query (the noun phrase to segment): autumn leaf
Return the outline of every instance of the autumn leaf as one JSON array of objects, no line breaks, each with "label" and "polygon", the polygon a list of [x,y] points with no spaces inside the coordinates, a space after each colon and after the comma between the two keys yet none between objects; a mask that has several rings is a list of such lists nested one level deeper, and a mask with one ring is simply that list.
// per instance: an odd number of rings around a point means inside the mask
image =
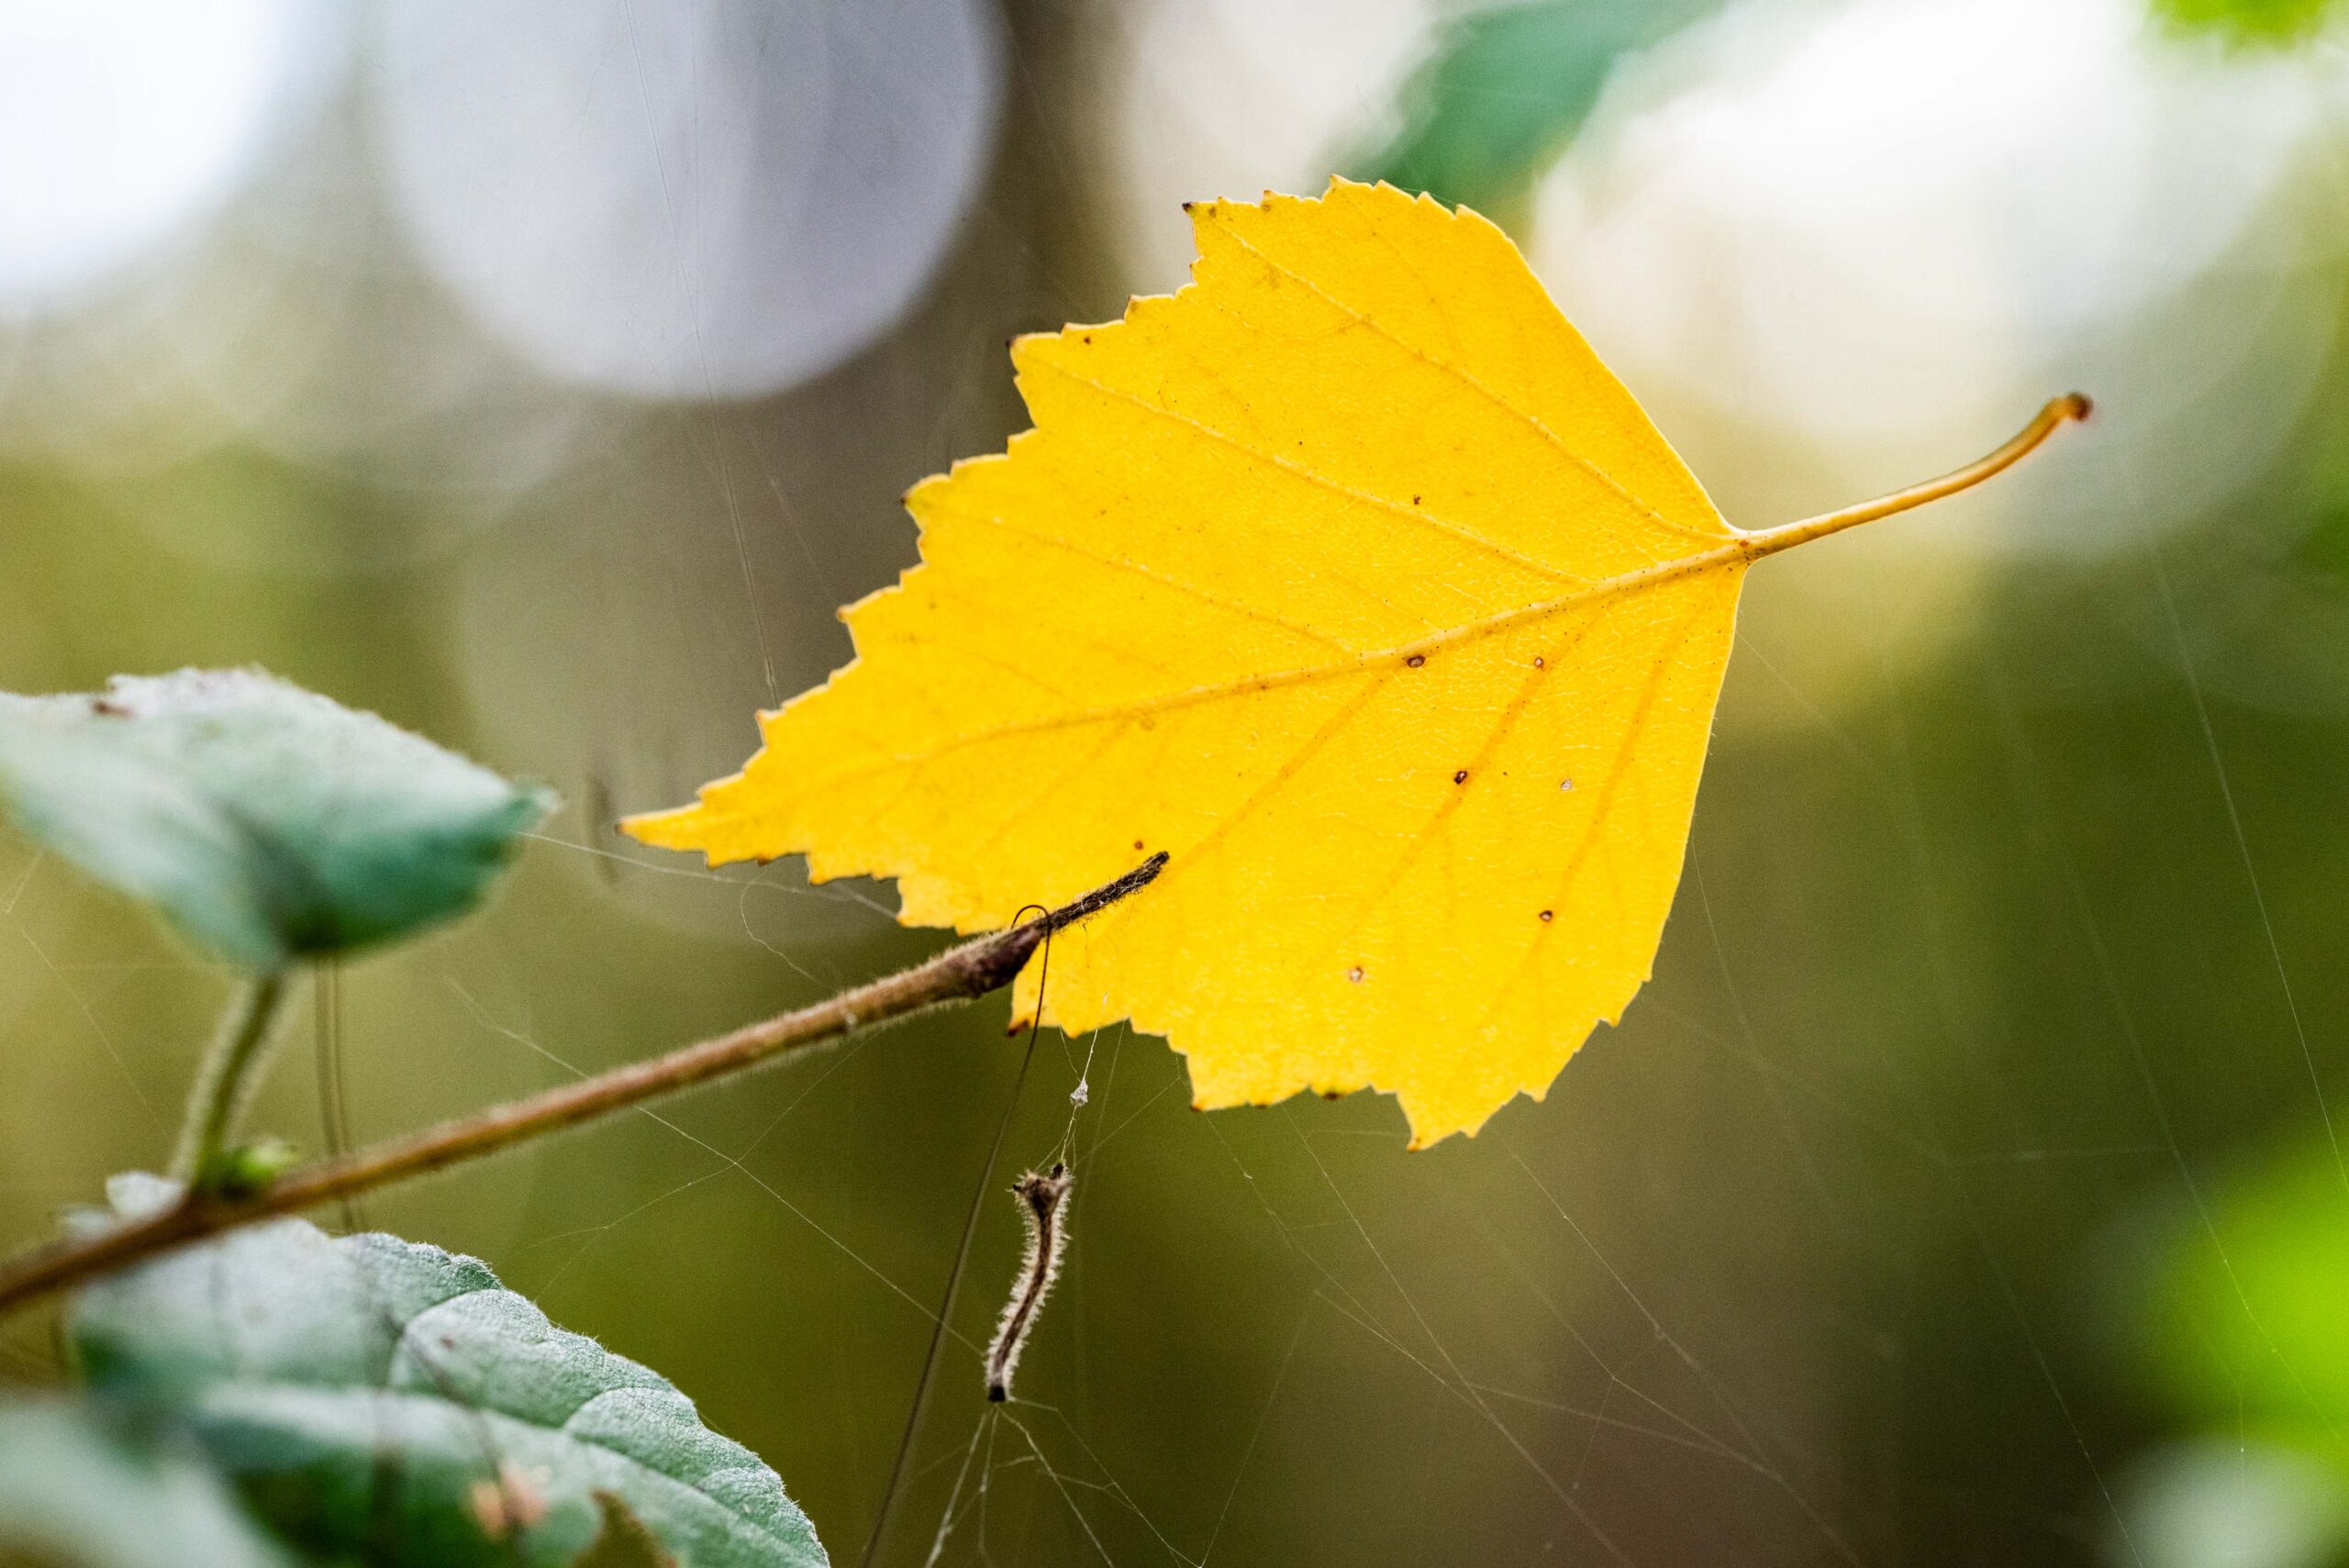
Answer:
[{"label": "autumn leaf", "polygon": [[[2085,403],[2062,400],[2001,452],[1944,481],[1810,522],[1753,534],[1731,529],[1633,399],[1566,322],[1503,233],[1475,213],[1341,180],[1322,198],[1197,204],[1195,281],[1174,296],[1134,300],[1122,322],[1020,339],[1012,356],[1036,429],[910,492],[923,563],[846,611],[859,657],[822,687],[763,717],[764,750],[689,807],[629,820],[635,837],[723,862],[807,852],[812,875],[897,877],[905,922],[986,929],[1098,883],[1160,850],[1172,860],[1151,890],[1056,940],[1045,1019],[1073,1031],[1127,1018],[1187,1054],[1196,1104],[1207,1108],[1373,1086],[1398,1095],[1418,1146],[1477,1127],[1520,1090],[1540,1096],[1598,1020],[1615,1021],[1649,973],[1676,883],[1744,569],[1758,557],[1972,483],[2019,457]],[[1014,1007],[1035,1006],[1032,965]]]}]

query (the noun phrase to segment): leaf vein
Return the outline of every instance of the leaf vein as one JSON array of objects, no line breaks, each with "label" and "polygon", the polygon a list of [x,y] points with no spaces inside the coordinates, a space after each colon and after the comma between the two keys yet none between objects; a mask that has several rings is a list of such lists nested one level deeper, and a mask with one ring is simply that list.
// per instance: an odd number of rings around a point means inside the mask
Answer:
[{"label": "leaf vein", "polygon": [[1589,581],[1481,536],[1475,531],[1408,505],[1346,484],[1331,476],[1241,439],[1195,417],[1081,373],[1070,366],[1041,359],[1030,361],[1104,395],[1187,428],[1249,458],[1328,491],[1441,532],[1508,562],[1558,583],[1579,584]]},{"label": "leaf vein", "polygon": [[1298,283],[1337,310],[1436,370],[1447,374],[1536,430],[1563,455],[1659,526],[1682,537],[1717,540],[1722,534],[1692,528],[1671,519],[1568,444],[1537,415],[1516,405],[1464,367],[1410,343],[1373,317],[1340,300],[1310,278],[1292,269],[1236,231],[1228,232],[1232,241],[1258,257],[1268,267]]}]

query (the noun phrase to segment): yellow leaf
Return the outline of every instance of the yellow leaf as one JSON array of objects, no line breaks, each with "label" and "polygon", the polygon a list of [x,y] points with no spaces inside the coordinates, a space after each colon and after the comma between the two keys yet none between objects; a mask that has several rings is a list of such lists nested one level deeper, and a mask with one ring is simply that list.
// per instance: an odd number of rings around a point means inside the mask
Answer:
[{"label": "yellow leaf", "polygon": [[[1174,296],[1134,300],[1122,322],[1020,339],[1012,355],[1036,429],[910,492],[923,563],[846,611],[859,657],[822,687],[763,717],[764,749],[692,806],[627,822],[636,838],[724,862],[807,852],[812,875],[897,877],[905,922],[989,929],[1105,881],[1162,849],[1172,860],[1151,889],[1055,940],[1046,1021],[1074,1031],[1128,1018],[1187,1054],[1196,1105],[1210,1107],[1374,1086],[1398,1095],[1418,1145],[1476,1128],[1520,1090],[1540,1096],[1598,1020],[1615,1021],[1648,974],[1675,887],[1744,568],[1761,555],[1966,484],[2013,460],[2085,403],[2052,405],[2032,429],[1971,471],[1869,506],[1760,534],[1731,529],[1633,399],[1559,314],[1507,237],[1482,217],[1383,187],[1336,182],[1322,198],[1197,205],[1194,282]],[[1014,1007],[1035,1004],[1031,964]]]}]

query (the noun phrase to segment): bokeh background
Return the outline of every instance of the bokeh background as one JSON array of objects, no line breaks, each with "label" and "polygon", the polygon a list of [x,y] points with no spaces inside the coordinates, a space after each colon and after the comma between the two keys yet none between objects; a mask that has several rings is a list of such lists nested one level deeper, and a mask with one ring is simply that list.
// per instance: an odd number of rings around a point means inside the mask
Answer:
[{"label": "bokeh background", "polygon": [[[903,488],[1021,427],[1003,342],[1180,284],[1190,250],[1179,202],[1377,174],[1495,215],[1739,523],[1760,527],[1865,496],[1975,456],[2058,391],[2094,393],[2099,419],[1989,490],[1767,564],[1753,578],[1681,895],[1650,988],[1536,1103],[1419,1156],[1382,1098],[1193,1115],[1179,1061],[1151,1037],[1044,1038],[1012,1132],[1013,1159],[1075,1149],[1074,1250],[1007,1420],[984,1424],[975,1357],[951,1342],[891,1560],[1012,1563],[2087,1563],[2299,1568],[2349,1562],[2349,28],[2310,0],[0,0],[0,690],[88,690],[115,672],[255,662],[559,788],[568,803],[486,915],[317,982],[260,1115],[312,1150],[404,1129],[804,1001],[930,951],[880,885],[808,886],[795,865],[714,873],[616,839],[616,814],[675,802],[751,750],[752,712],[819,680],[849,652],[832,612],[914,559]],[[841,1562],[856,1558],[876,1508],[963,1215],[1019,1060],[999,999],[329,1216],[479,1252],[558,1318],[664,1371],[779,1469]],[[116,1169],[152,1164],[228,980],[19,840],[0,837],[0,1240],[30,1241]],[[1010,1204],[987,1208],[957,1329],[982,1341],[1018,1245]],[[39,1317],[0,1326],[0,1378],[53,1381],[58,1352]]]}]

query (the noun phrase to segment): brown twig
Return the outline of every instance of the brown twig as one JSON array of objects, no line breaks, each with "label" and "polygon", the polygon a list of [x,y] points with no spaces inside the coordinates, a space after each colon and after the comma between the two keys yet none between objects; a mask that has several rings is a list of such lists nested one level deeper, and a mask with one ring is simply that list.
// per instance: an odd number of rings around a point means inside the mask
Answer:
[{"label": "brown twig", "polygon": [[468,1161],[679,1091],[743,1072],[791,1051],[830,1041],[855,1030],[932,1007],[984,995],[1012,980],[1045,937],[1137,891],[1154,879],[1168,859],[1163,851],[1127,874],[1028,924],[961,944],[921,964],[803,1008],[682,1049],[290,1172],[256,1193],[237,1196],[194,1195],[176,1207],[114,1228],[39,1247],[0,1265],[0,1312],[156,1253],[273,1216],[299,1211]]}]

